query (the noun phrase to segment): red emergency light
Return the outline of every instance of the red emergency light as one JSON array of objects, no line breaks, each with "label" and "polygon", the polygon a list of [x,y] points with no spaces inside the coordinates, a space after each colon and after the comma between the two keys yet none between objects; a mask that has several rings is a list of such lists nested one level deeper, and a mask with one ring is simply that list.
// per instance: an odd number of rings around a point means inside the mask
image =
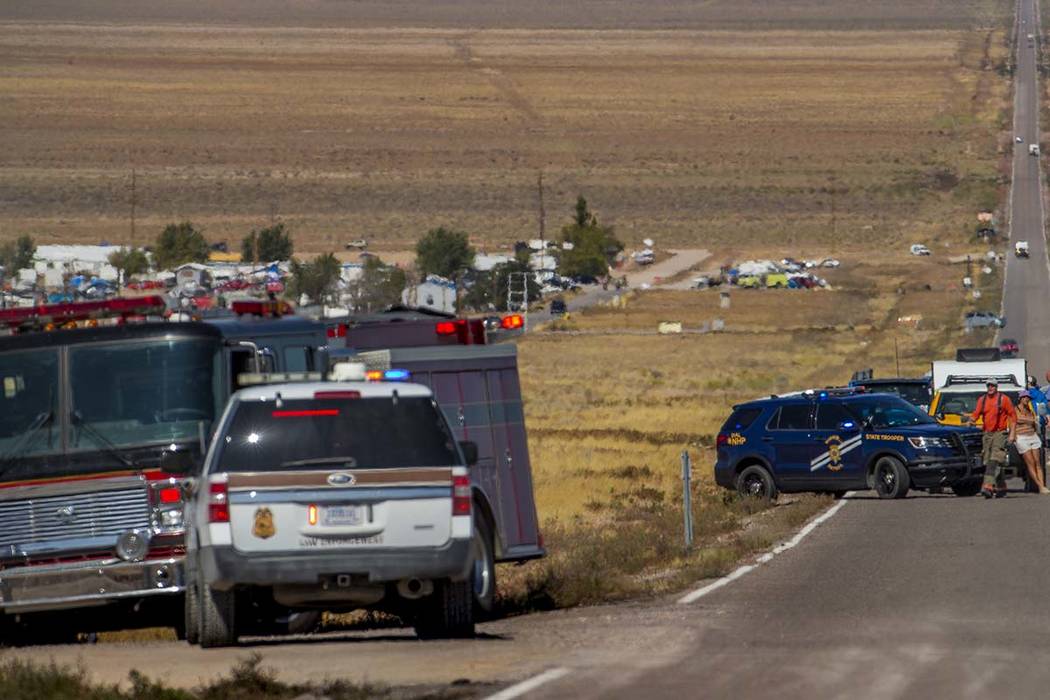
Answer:
[{"label": "red emergency light", "polygon": [[250,315],[264,317],[277,317],[294,314],[294,309],[287,301],[235,301],[230,306],[231,310],[238,315]]},{"label": "red emergency light", "polygon": [[484,321],[480,319],[457,319],[435,323],[435,330],[438,336],[456,336],[459,343],[464,345],[479,344],[486,344]]},{"label": "red emergency light", "polygon": [[342,323],[332,326],[327,327],[326,332],[328,338],[342,338],[346,337],[349,325]]},{"label": "red emergency light", "polygon": [[154,296],[131,298],[117,298],[101,301],[64,303],[5,309],[0,309],[0,326],[5,326],[13,331],[30,330],[39,327],[49,330],[78,327],[77,322],[105,319],[116,319],[121,322],[153,315],[160,316],[165,311],[166,306],[162,297]]}]

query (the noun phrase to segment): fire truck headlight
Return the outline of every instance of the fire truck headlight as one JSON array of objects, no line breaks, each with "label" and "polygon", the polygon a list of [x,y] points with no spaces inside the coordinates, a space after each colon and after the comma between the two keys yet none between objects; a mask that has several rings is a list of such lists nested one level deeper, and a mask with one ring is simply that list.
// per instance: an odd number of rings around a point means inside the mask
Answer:
[{"label": "fire truck headlight", "polygon": [[183,511],[180,509],[169,509],[159,512],[159,524],[162,529],[180,529],[183,525]]},{"label": "fire truck headlight", "polygon": [[149,542],[148,538],[145,534],[133,530],[129,530],[120,535],[117,541],[116,552],[121,559],[134,562],[143,560],[148,552]]}]

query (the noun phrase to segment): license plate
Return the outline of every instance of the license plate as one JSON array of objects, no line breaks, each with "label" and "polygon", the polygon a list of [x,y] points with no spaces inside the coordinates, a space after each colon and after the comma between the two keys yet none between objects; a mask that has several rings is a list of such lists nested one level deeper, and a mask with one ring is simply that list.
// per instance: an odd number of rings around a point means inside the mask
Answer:
[{"label": "license plate", "polygon": [[354,526],[363,524],[366,518],[367,510],[365,506],[343,505],[338,506],[323,506],[321,510],[321,524],[324,526],[334,527],[343,526]]}]

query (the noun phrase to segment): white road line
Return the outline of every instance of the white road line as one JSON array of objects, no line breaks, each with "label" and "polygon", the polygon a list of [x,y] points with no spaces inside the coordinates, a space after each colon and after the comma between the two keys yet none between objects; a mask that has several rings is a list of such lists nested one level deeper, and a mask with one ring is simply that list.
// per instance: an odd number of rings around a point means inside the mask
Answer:
[{"label": "white road line", "polygon": [[772,550],[758,557],[756,564],[741,566],[729,574],[685,595],[678,600],[678,604],[689,604],[726,585],[764,564],[772,560],[775,556],[795,547],[818,526],[832,517],[847,503],[844,498],[827,511],[811,521],[789,540],[779,545]]},{"label": "white road line", "polygon": [[521,696],[545,684],[559,679],[570,673],[571,669],[562,667],[558,667],[546,671],[507,688],[487,697],[483,700],[510,700]]}]

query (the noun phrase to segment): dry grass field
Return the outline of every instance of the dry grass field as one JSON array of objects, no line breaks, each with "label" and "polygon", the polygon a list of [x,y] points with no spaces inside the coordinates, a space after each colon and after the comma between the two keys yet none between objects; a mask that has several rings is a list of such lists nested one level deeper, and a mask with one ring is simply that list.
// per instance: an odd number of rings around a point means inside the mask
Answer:
[{"label": "dry grass field", "polygon": [[[668,245],[801,245],[814,241],[833,250],[900,243],[914,236],[955,235],[969,224],[973,203],[995,201],[997,143],[986,127],[1005,117],[997,68],[1005,60],[1004,1],[938,2],[675,3],[523,3],[471,2],[410,3],[301,3],[305,11],[285,17],[294,28],[277,26],[276,2],[189,3],[65,2],[3,3],[0,18],[0,239],[31,232],[40,241],[129,241],[132,198],[137,210],[137,243],[150,242],[165,223],[186,217],[201,224],[212,239],[235,241],[276,216],[290,225],[303,252],[321,251],[363,236],[385,250],[404,249],[429,227],[442,223],[464,228],[482,245],[496,246],[536,234],[536,175],[545,172],[550,229],[564,223],[578,193],[631,244],[649,235]],[[202,7],[221,20],[245,10],[243,22],[203,24]],[[588,29],[588,18],[620,17],[617,28]],[[716,17],[731,15],[750,29],[729,31]],[[663,11],[693,13],[675,25],[659,17]],[[469,6],[478,20],[449,26]],[[538,28],[527,17],[552,17]]]}]

